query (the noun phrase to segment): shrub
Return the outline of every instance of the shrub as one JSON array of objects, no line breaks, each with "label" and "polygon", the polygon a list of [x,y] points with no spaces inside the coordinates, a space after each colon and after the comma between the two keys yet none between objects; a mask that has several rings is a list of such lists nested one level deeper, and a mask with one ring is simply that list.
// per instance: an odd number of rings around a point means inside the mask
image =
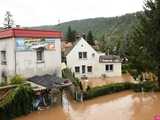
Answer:
[{"label": "shrub", "polygon": [[0,87],[3,86],[7,85],[7,82],[1,82],[0,85]]},{"label": "shrub", "polygon": [[129,64],[122,64],[122,73],[127,73],[130,69],[130,68]]},{"label": "shrub", "polygon": [[88,90],[88,91],[84,93],[84,99],[90,99],[94,97],[101,96],[107,94],[109,94],[121,91],[130,89],[132,87],[132,83],[114,83],[116,84],[111,84],[98,87],[93,88]]},{"label": "shrub", "polygon": [[23,85],[17,87],[17,88],[10,92],[11,93],[0,102],[0,114],[3,120],[4,119],[11,119],[16,117],[22,115],[29,113],[32,111],[33,94],[33,92],[30,86],[25,85],[21,86]]},{"label": "shrub", "polygon": [[142,87],[144,92],[155,91],[160,91],[160,89],[157,84],[156,82],[150,81],[145,81],[147,82],[137,83],[139,84],[131,83],[116,83],[102,86],[93,88],[88,90],[89,91],[84,92],[84,99],[89,99],[100,96],[113,93],[122,91],[127,90],[132,90],[136,92],[142,92]]},{"label": "shrub", "polygon": [[143,92],[156,91],[158,91],[159,88],[156,82],[152,81],[144,81],[146,82],[141,82],[138,84],[134,84],[133,86],[133,90],[136,92],[141,92],[143,89]]},{"label": "shrub", "polygon": [[11,84],[21,84],[25,82],[25,80],[22,76],[18,75],[15,76],[10,79]]}]

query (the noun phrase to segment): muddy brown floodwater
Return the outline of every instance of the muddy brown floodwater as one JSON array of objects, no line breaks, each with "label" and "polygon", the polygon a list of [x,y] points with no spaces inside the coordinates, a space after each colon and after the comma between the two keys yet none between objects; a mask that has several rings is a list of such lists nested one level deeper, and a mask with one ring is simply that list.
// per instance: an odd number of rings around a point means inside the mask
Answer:
[{"label": "muddy brown floodwater", "polygon": [[17,120],[155,120],[153,119],[155,115],[160,115],[160,93],[144,93],[124,92],[120,92],[122,93],[111,94],[113,95],[108,95],[89,100],[82,103],[78,103],[70,99],[65,95],[64,94],[63,101],[63,106],[58,106],[42,111],[34,112],[26,116],[21,117],[16,119]]}]

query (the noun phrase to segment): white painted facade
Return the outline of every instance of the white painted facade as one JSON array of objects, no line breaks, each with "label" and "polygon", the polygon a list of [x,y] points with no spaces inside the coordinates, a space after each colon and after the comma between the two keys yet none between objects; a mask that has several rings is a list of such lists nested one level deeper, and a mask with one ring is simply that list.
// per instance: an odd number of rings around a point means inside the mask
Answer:
[{"label": "white painted facade", "polygon": [[59,76],[61,76],[61,39],[59,38],[53,38],[55,41],[55,49],[53,50],[44,50],[44,62],[40,63],[37,62],[37,55],[36,50],[26,51],[17,51],[16,48],[16,38],[9,38],[5,39],[0,39],[0,52],[2,51],[6,51],[6,63],[5,65],[1,64],[2,57],[0,53],[0,82],[2,82],[2,72],[5,71],[5,73],[7,76],[7,78],[11,77],[17,74],[20,75],[21,75],[27,78],[30,77],[37,75],[52,74],[56,73]]},{"label": "white painted facade", "polygon": [[[101,77],[103,75],[110,77],[117,76],[121,76],[121,64],[120,60],[119,60],[115,62],[112,61],[100,62],[99,58],[101,57],[99,56],[105,56],[105,54],[103,53],[99,53],[92,48],[82,37],[78,42],[68,54],[66,57],[67,65],[67,67],[71,69],[75,74],[76,77],[80,78],[85,76],[88,77]],[[87,54],[87,58],[81,59],[79,57],[79,52],[86,52]],[[106,65],[111,65],[113,66],[112,70],[106,70]],[[88,66],[92,66],[92,68],[91,72],[88,72]],[[79,72],[76,72],[75,67],[79,67]],[[82,67],[83,65],[83,69]]]}]

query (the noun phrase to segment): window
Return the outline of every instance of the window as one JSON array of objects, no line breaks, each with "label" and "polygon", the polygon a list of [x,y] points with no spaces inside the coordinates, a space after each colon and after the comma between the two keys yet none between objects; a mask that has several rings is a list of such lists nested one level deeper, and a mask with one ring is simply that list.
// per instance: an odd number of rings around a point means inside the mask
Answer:
[{"label": "window", "polygon": [[106,69],[105,67],[106,71],[113,71],[113,64],[109,64],[111,65],[106,65]]},{"label": "window", "polygon": [[89,73],[92,72],[92,66],[87,66],[87,70]]},{"label": "window", "polygon": [[83,58],[87,58],[87,52],[83,52]]},{"label": "window", "polygon": [[87,52],[79,52],[79,59],[86,59],[87,57]]},{"label": "window", "polygon": [[79,59],[82,59],[82,52],[79,52]]},{"label": "window", "polygon": [[78,66],[75,67],[75,72],[78,73],[80,73],[80,67]]},{"label": "window", "polygon": [[7,63],[6,55],[6,51],[1,51],[1,63],[2,65],[6,65]]},{"label": "window", "polygon": [[113,71],[113,65],[110,65],[110,71]]},{"label": "window", "polygon": [[36,52],[37,56],[37,62],[44,62],[44,50],[37,50],[37,54]]},{"label": "window", "polygon": [[86,66],[84,65],[82,65],[82,74],[86,73]]}]

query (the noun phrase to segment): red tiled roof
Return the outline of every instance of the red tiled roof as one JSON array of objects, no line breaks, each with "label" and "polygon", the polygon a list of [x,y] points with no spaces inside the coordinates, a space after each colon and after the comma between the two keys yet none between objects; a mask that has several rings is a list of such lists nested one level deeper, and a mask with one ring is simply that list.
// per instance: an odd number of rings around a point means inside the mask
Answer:
[{"label": "red tiled roof", "polygon": [[34,38],[62,38],[63,34],[63,33],[59,31],[47,30],[32,29],[18,28],[10,28],[12,29],[8,29],[2,30],[0,32],[0,39],[14,37],[19,37]]}]

